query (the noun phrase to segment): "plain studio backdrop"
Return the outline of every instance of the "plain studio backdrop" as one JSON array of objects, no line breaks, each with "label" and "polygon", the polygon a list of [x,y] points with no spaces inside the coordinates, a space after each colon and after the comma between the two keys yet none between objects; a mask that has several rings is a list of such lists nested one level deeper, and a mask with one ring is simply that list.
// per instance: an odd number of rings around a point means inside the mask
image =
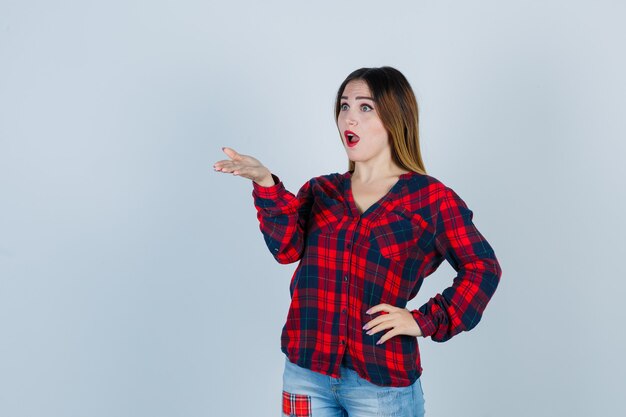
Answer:
[{"label": "plain studio backdrop", "polygon": [[[297,264],[279,265],[272,257],[259,231],[250,180],[213,171],[213,163],[224,158],[222,145],[259,158],[295,193],[310,177],[347,170],[347,160],[333,119],[333,99],[340,82],[357,67],[391,65],[404,73],[415,90],[420,108],[421,143],[427,172],[456,191],[474,212],[474,222],[493,246],[503,269],[502,280],[478,327],[441,344],[420,338],[424,372],[422,378],[428,416],[624,416],[624,362],[625,212],[626,65],[623,20],[626,8],[620,1],[335,1],[331,2],[259,1],[0,1],[0,415],[10,417],[279,416],[283,363],[279,337],[289,307],[289,281]],[[408,305],[415,309],[449,285],[456,272],[445,262]]]}]

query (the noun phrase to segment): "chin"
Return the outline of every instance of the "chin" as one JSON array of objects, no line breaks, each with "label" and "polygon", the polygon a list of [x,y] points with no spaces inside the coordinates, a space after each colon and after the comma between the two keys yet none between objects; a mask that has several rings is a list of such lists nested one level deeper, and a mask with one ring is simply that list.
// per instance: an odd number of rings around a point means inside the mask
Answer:
[{"label": "chin", "polygon": [[368,160],[372,158],[374,156],[372,155],[365,155],[361,153],[353,153],[348,151],[349,160],[353,161],[354,162],[363,162]]}]

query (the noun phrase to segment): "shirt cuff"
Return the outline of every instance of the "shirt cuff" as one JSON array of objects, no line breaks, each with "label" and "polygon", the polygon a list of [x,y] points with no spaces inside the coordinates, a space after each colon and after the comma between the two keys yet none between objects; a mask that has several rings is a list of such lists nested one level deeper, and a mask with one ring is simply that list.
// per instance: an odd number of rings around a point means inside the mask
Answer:
[{"label": "shirt cuff", "polygon": [[260,185],[254,181],[252,181],[253,187],[253,191],[255,194],[257,196],[264,199],[274,199],[280,196],[285,189],[284,185],[280,179],[275,175],[271,174],[275,184],[271,186],[265,187]]},{"label": "shirt cuff", "polygon": [[411,311],[412,315],[416,321],[422,332],[422,337],[426,337],[430,336],[436,332],[436,327],[432,320],[423,314],[423,313],[416,309]]}]

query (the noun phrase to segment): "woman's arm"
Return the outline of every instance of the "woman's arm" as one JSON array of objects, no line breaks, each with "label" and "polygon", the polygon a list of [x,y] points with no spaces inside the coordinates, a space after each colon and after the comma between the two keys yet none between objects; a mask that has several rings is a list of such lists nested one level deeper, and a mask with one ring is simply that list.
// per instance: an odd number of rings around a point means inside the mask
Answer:
[{"label": "woman's arm", "polygon": [[306,235],[306,228],[312,205],[311,179],[302,186],[296,196],[286,190],[282,182],[276,175],[272,174],[274,185],[265,188],[253,181],[253,196],[261,231],[262,232],[268,248],[276,260],[282,264],[292,263],[302,258]]},{"label": "woman's arm", "polygon": [[304,246],[306,226],[312,203],[310,181],[305,184],[295,196],[286,190],[280,179],[267,168],[257,159],[251,156],[240,154],[231,148],[223,147],[222,149],[230,159],[218,161],[214,164],[214,169],[219,172],[228,173],[250,179],[252,179],[254,203],[258,212],[257,216],[260,222],[260,228],[270,251],[277,261],[284,264],[294,262],[301,258]]},{"label": "woman's arm", "polygon": [[418,309],[411,312],[418,324],[424,337],[431,336],[432,340],[440,342],[446,341],[460,332],[469,330],[477,325],[487,304],[497,288],[501,275],[501,268],[492,248],[472,222],[473,213],[459,196],[451,189],[446,186],[440,205],[436,227],[435,244],[438,254],[447,260],[458,273],[451,286],[435,296]]}]

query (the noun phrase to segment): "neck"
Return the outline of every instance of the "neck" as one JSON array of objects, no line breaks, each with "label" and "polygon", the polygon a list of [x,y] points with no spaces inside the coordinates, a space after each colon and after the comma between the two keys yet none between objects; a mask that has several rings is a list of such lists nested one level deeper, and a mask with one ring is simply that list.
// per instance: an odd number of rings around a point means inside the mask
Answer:
[{"label": "neck", "polygon": [[371,183],[387,179],[391,177],[397,177],[410,171],[408,171],[398,166],[390,160],[386,163],[380,163],[376,164],[369,162],[355,162],[355,169],[351,176],[352,180],[356,180],[362,183]]}]

